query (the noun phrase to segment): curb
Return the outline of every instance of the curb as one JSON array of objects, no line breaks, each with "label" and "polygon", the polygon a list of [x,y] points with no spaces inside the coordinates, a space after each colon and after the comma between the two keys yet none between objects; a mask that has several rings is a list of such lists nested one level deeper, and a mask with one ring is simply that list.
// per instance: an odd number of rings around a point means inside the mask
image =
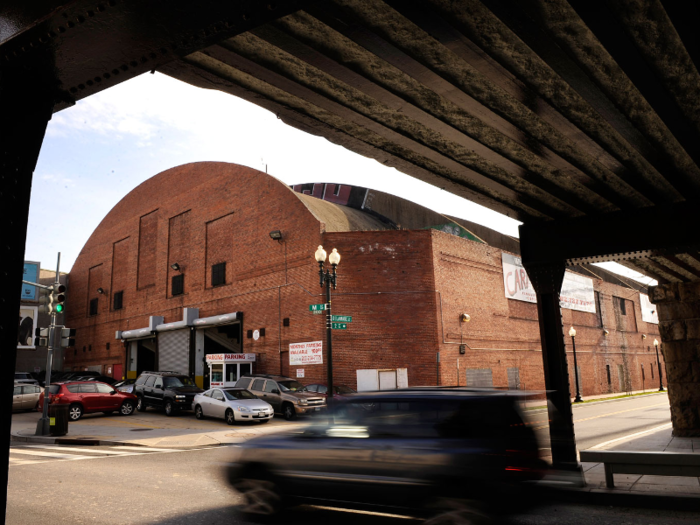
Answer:
[{"label": "curb", "polygon": [[601,506],[609,506],[671,510],[697,511],[700,506],[700,497],[691,495],[683,495],[653,492],[640,492],[614,491],[606,489],[554,489],[548,488],[542,493],[561,502],[590,504]]},{"label": "curb", "polygon": [[195,448],[199,449],[233,445],[235,443],[222,443],[187,446],[189,445],[172,446],[164,445],[145,445],[142,443],[128,441],[104,440],[91,438],[73,437],[37,436],[27,436],[14,433],[11,436],[11,442],[45,444],[73,445],[94,446],[134,446],[147,448],[151,447],[160,448],[171,448],[174,450],[185,450],[191,448]]}]

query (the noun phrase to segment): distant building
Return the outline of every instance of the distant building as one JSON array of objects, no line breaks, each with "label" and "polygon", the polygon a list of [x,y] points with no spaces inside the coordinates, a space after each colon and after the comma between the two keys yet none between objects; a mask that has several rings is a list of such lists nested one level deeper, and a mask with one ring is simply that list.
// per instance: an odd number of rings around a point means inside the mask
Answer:
[{"label": "distant building", "polygon": [[[326,359],[325,315],[314,315],[311,305],[324,303],[314,253],[319,244],[341,253],[337,289],[333,293],[333,314],[352,318],[345,329],[333,330],[334,382],[361,389],[440,384],[532,389],[544,389],[537,309],[527,276],[519,263],[517,240],[473,223],[439,214],[404,200],[374,190],[329,184],[298,185],[291,189],[265,173],[232,164],[205,162],[175,167],[144,182],[117,204],[93,233],[73,266],[67,324],[77,329],[77,347],[66,353],[65,368],[93,368],[115,377],[134,377],[145,369],[173,370],[189,374],[202,386],[221,381],[232,382],[247,371],[288,375],[309,383],[325,381]],[[648,307],[644,310],[642,286],[595,267],[584,266],[568,274],[562,312],[565,326],[577,328],[576,347],[583,395],[641,389],[643,378],[649,386],[655,357],[651,343],[659,334]],[[299,349],[321,341],[322,363],[312,353],[302,362]],[[568,361],[573,386],[573,360]]]},{"label": "distant building", "polygon": [[[39,296],[37,287],[26,284],[22,284],[16,365],[16,371],[29,372],[46,371],[47,347],[43,346],[35,346],[35,331],[37,327],[44,328],[50,326],[50,314],[39,313]],[[45,285],[52,285],[55,281],[55,270],[40,269],[40,262],[25,261],[23,280],[34,282]],[[64,369],[63,360],[63,349],[58,349],[54,352],[53,361],[53,370],[60,370]],[[67,286],[68,278],[67,273],[60,273],[59,282]],[[63,324],[64,314],[57,314],[57,324]],[[66,306],[69,304],[69,295],[67,294]]]}]

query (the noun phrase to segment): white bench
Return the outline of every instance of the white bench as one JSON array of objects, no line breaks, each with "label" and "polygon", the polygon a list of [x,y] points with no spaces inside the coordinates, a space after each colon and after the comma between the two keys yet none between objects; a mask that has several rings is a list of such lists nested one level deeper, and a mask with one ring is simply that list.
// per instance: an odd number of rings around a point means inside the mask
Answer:
[{"label": "white bench", "polygon": [[580,451],[580,462],[604,463],[606,484],[607,488],[614,488],[613,473],[629,474],[700,477],[700,454],[668,452],[637,452],[588,450],[590,451]]}]

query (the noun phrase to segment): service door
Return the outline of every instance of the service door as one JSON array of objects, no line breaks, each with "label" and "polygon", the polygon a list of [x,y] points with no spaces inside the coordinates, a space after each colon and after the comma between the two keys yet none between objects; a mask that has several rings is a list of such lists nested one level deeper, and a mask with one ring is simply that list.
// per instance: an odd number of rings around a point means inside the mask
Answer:
[{"label": "service door", "polygon": [[158,371],[171,371],[186,375],[190,374],[190,369],[189,330],[187,329],[159,332],[158,335]]}]

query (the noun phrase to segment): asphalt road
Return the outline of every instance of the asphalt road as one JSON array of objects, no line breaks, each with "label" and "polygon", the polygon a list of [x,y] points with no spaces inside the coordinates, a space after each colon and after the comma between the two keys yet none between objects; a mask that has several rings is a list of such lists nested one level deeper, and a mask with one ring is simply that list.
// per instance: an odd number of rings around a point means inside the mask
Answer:
[{"label": "asphalt road", "polygon": [[[71,447],[17,444],[10,453],[15,462],[10,468],[8,496],[7,523],[21,525],[43,522],[81,524],[239,524],[246,523],[237,512],[240,497],[223,481],[222,468],[233,450],[229,446],[188,451],[108,447]],[[659,426],[669,421],[668,401],[664,394],[616,401],[578,406],[573,410],[580,450],[628,434]],[[570,523],[651,524],[700,523],[700,514],[548,503],[510,521],[512,525]],[[406,518],[360,515],[356,513],[307,507],[302,507],[288,513],[281,522],[295,524],[354,524],[362,519],[363,525],[406,523],[412,520]],[[545,411],[528,411],[528,419],[540,433],[546,433],[547,415]],[[154,412],[152,418],[166,417]]]},{"label": "asphalt road", "polygon": [[[89,457],[85,459],[44,458],[33,456],[45,462],[15,465],[11,467],[8,500],[7,523],[13,525],[33,525],[46,522],[54,524],[94,524],[231,525],[246,524],[238,512],[239,496],[222,479],[222,464],[226,462],[232,451],[230,447],[168,452],[151,451],[127,456],[109,455],[117,450],[112,447],[91,447],[89,452],[70,451],[64,446],[64,452]],[[513,525],[548,524],[687,524],[700,522],[700,514],[642,509],[631,509],[550,503],[503,523]],[[301,507],[287,512],[278,523],[313,525],[318,524],[351,525],[362,521],[362,525],[390,525],[417,522],[409,517],[389,517],[310,507]]]},{"label": "asphalt road", "polygon": [[[670,423],[670,411],[667,393],[661,393],[653,395],[638,396],[611,401],[585,403],[574,405],[573,409],[575,432],[578,450],[585,450],[595,445]],[[531,424],[536,431],[542,442],[544,447],[548,446],[548,419],[546,410],[525,410],[526,421]]]}]

